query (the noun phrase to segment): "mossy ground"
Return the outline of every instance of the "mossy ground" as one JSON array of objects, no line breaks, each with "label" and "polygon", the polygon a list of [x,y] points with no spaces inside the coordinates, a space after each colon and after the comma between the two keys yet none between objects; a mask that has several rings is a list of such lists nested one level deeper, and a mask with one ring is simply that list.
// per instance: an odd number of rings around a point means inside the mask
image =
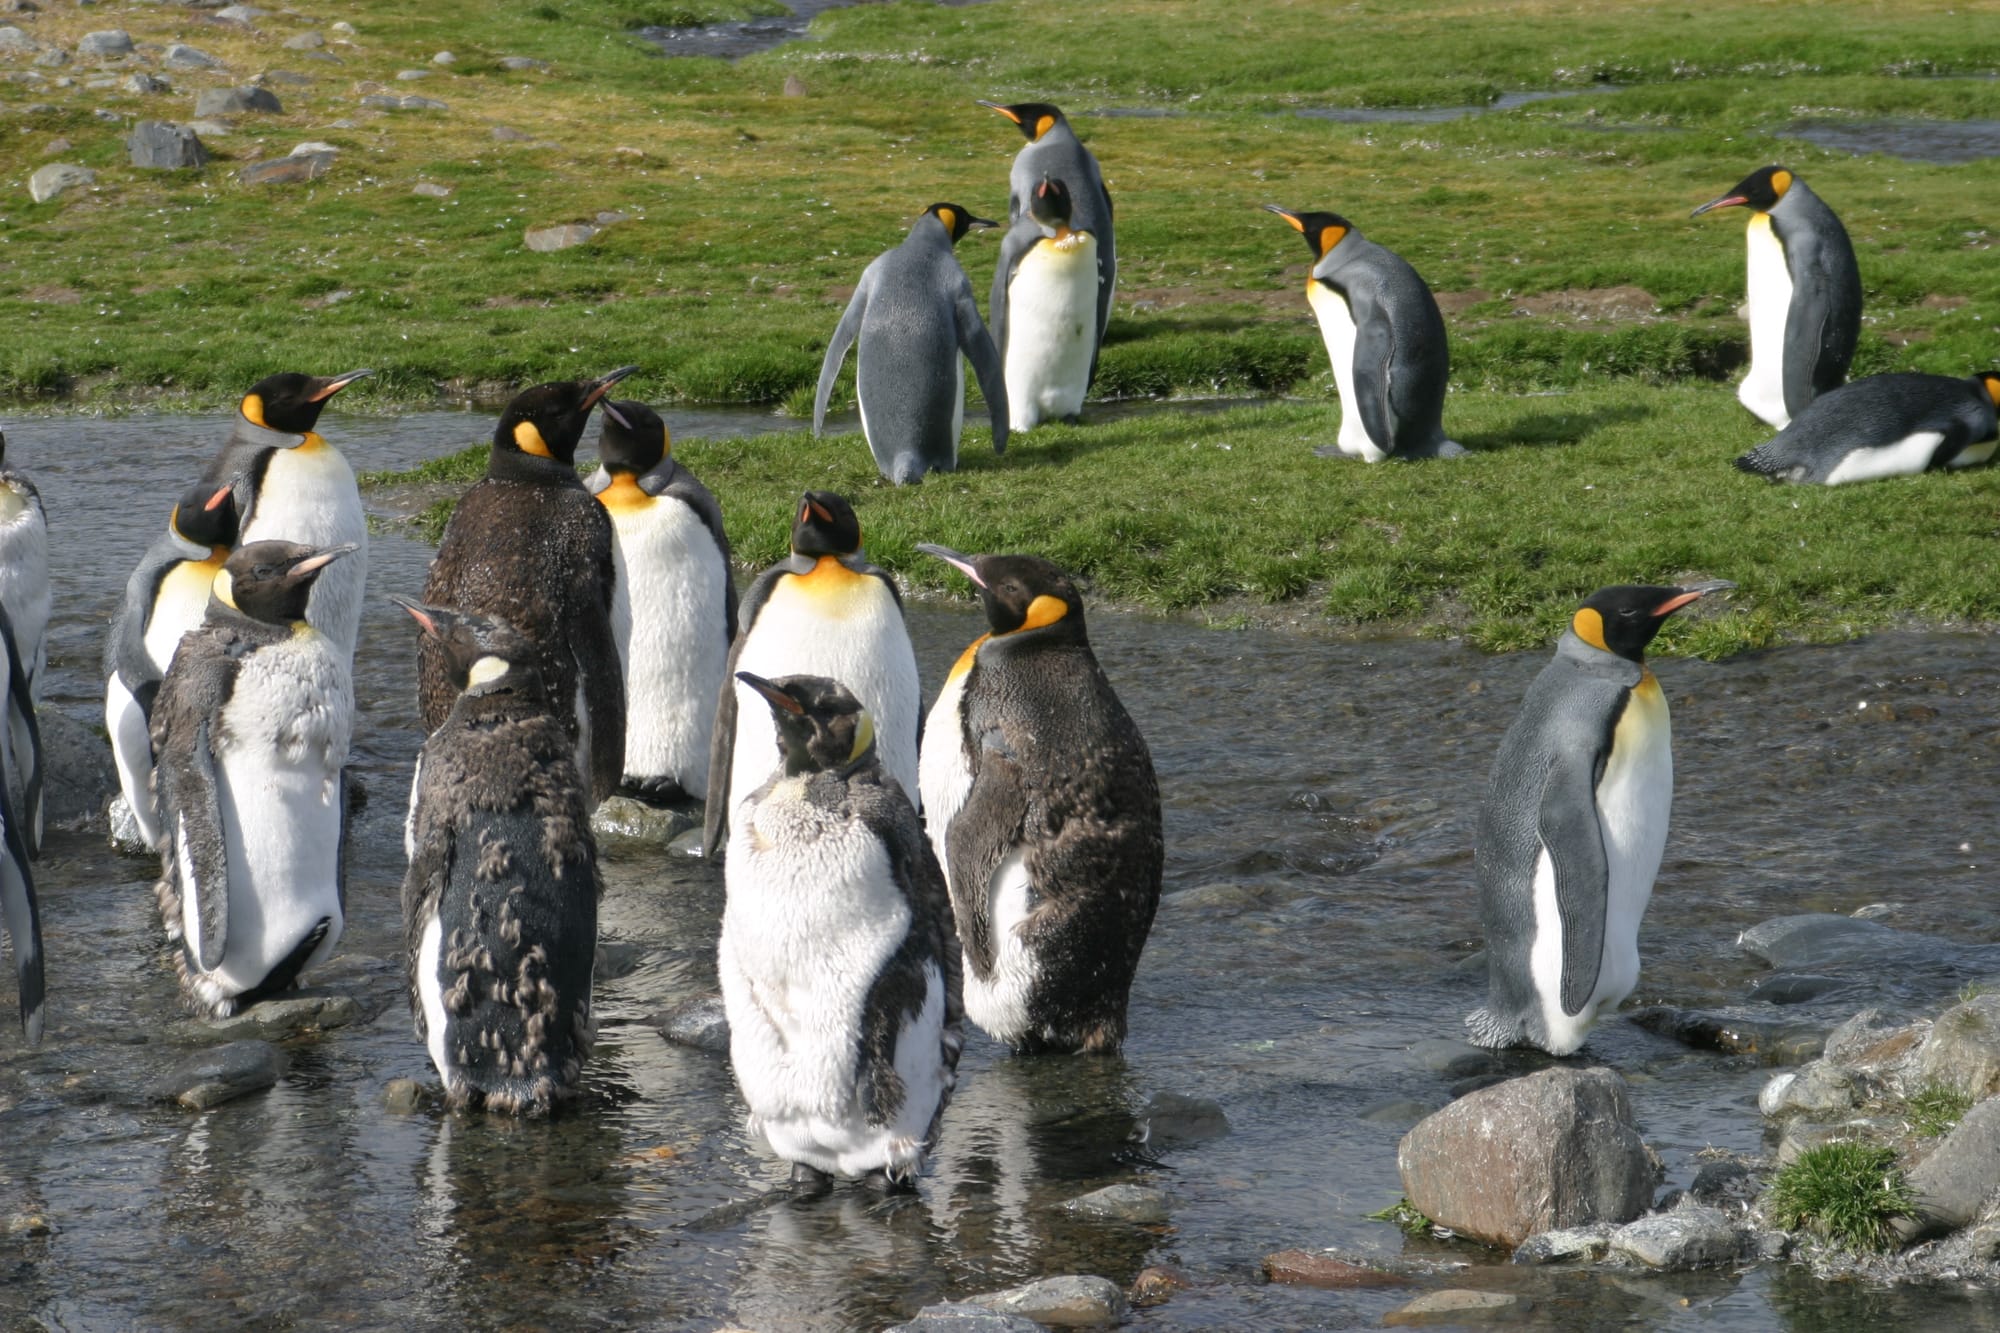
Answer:
[{"label": "mossy ground", "polygon": [[1906,1214],[1914,1204],[1892,1148],[1860,1142],[1834,1142],[1809,1148],[1775,1174],[1763,1204],[1774,1221],[1783,1228],[1808,1230],[1822,1239],[1858,1252],[1890,1248],[1894,1236],[1889,1219]]}]

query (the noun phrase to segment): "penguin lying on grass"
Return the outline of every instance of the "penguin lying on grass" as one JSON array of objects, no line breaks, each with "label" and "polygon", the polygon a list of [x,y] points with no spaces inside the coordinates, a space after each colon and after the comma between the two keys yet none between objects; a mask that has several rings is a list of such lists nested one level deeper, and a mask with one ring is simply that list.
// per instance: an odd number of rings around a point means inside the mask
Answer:
[{"label": "penguin lying on grass", "polygon": [[1487,1047],[1532,1046],[1559,1056],[1574,1053],[1597,1018],[1616,1009],[1639,979],[1638,933],[1663,851],[1671,807],[1673,772],[1668,704],[1656,678],[1644,661],[1644,650],[1671,614],[1732,583],[1712,581],[1682,587],[1618,586],[1596,591],[1574,614],[1552,660],[1530,686],[1519,715],[1501,741],[1477,827],[1476,865],[1489,968],[1489,1002],[1465,1020],[1473,1042]]},{"label": "penguin lying on grass", "polygon": [[1736,460],[1737,468],[1777,481],[1832,485],[1916,473],[1935,468],[1959,469],[1989,462],[2000,439],[1995,407],[2000,401],[2000,372],[1984,372],[1965,379],[1921,373],[1892,373],[1863,378],[1814,398],[1779,434]]}]

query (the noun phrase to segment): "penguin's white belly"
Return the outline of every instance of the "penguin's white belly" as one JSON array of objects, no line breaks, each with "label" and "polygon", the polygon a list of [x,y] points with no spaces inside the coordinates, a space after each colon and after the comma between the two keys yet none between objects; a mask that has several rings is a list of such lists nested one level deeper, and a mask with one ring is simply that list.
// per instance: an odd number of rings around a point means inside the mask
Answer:
[{"label": "penguin's white belly", "polygon": [[960,671],[948,678],[926,719],[920,759],[919,780],[927,834],[949,885],[950,869],[946,848],[949,829],[969,794],[973,776],[965,748],[961,712],[968,673]]},{"label": "penguin's white belly", "polygon": [[341,646],[351,659],[359,629],[367,565],[367,527],[353,471],[339,451],[312,435],[304,445],[276,450],[270,459],[251,512],[241,531],[241,544],[262,540],[282,540],[317,547],[354,542],[359,549],[326,567],[313,586],[306,619]]},{"label": "penguin's white belly", "polygon": [[612,511],[616,581],[612,606],[613,627],[625,673],[627,716],[624,773],[627,778],[671,778],[693,797],[706,797],[709,743],[728,650],[726,623],[728,569],[717,544],[697,513],[676,499],[656,499],[649,505]]},{"label": "penguin's white belly", "polygon": [[46,657],[45,636],[52,605],[48,571],[48,541],[46,524],[40,507],[23,492],[0,483],[0,606],[5,608],[32,697],[38,700]]},{"label": "penguin's white belly", "polygon": [[1038,974],[1035,958],[1027,949],[1020,933],[1031,909],[1031,886],[1023,852],[1019,848],[1009,851],[992,873],[988,889],[989,936],[993,949],[992,971],[982,979],[969,961],[962,971],[965,1013],[983,1030],[1003,1041],[1015,1041],[1029,1033],[1029,1002]]},{"label": "penguin's white belly", "polygon": [[1023,255],[1007,288],[1006,348],[1003,375],[1008,389],[1010,430],[1023,432],[1046,419],[1067,417],[1081,412],[1097,337],[1097,299],[1099,283],[1096,239],[1087,233],[1071,232],[1061,239],[1044,238]]},{"label": "penguin's white belly", "polygon": [[165,674],[185,634],[203,623],[215,575],[221,567],[221,560],[181,561],[164,575],[156,592],[151,616],[147,620],[143,638],[145,649],[161,676]]},{"label": "penguin's white belly", "polygon": [[1359,408],[1354,385],[1354,355],[1357,331],[1348,303],[1343,296],[1316,279],[1309,279],[1307,290],[1310,304],[1318,321],[1335,376],[1341,404],[1341,422],[1336,443],[1343,454],[1378,463],[1388,457],[1388,451],[1369,439]]},{"label": "penguin's white belly", "polygon": [[744,810],[734,826],[726,863],[726,900],[717,966],[730,1025],[732,1064],[756,1133],[762,1134],[780,1156],[830,1173],[857,1175],[876,1169],[910,1171],[921,1165],[925,1134],[951,1077],[940,1056],[945,1003],[942,976],[933,968],[922,1013],[899,1034],[894,1062],[907,1088],[903,1102],[884,1125],[870,1125],[857,1083],[869,991],[907,935],[911,916],[882,844],[865,826],[803,801],[804,778],[781,782],[766,800]]},{"label": "penguin's white belly", "polygon": [[[797,674],[823,675],[847,686],[874,718],[879,755],[886,770],[915,805],[919,801],[917,729],[921,700],[915,656],[900,610],[887,584],[872,576],[841,571],[782,576],[755,619],[737,661],[737,668],[770,679]],[[780,761],[775,727],[764,697],[735,680],[737,715],[730,784],[731,824],[741,803],[771,776]]]},{"label": "penguin's white belly", "polygon": [[[1944,436],[1942,432],[1929,431],[1914,433],[1884,446],[1856,448],[1829,472],[1825,484],[1832,485],[1920,473],[1926,470]],[[1953,466],[1966,466],[1967,462],[1954,461]],[[1990,443],[1984,447],[1989,455],[1993,449]]]},{"label": "penguin's white belly", "polygon": [[1747,228],[1747,302],[1749,309],[1751,365],[1738,391],[1739,401],[1750,411],[1777,429],[1783,429],[1790,421],[1784,394],[1784,366],[1785,332],[1794,288],[1782,245],[1774,233],[1768,214],[1754,214]]},{"label": "penguin's white belly", "polygon": [[154,766],[147,718],[137,701],[115,673],[107,681],[105,715],[121,789],[147,846],[157,847],[161,833],[152,784]]}]

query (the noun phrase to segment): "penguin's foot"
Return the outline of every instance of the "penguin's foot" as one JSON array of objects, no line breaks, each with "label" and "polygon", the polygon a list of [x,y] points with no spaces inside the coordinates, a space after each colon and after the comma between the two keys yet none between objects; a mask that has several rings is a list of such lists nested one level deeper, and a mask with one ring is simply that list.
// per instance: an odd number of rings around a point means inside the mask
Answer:
[{"label": "penguin's foot", "polygon": [[824,1197],[832,1191],[832,1179],[830,1175],[803,1163],[793,1163],[789,1196],[795,1201],[808,1201]]},{"label": "penguin's foot", "polygon": [[1076,426],[1082,424],[1081,412],[1065,414],[1060,419],[1061,423],[1070,426]]},{"label": "penguin's foot", "polygon": [[619,794],[655,807],[663,807],[684,803],[690,799],[683,786],[671,777],[636,777],[626,776],[621,783]]},{"label": "penguin's foot", "polygon": [[1315,447],[1312,451],[1316,457],[1327,458],[1342,458],[1347,457],[1346,452],[1337,445],[1324,445]]},{"label": "penguin's foot", "polygon": [[904,1195],[913,1195],[917,1192],[914,1177],[893,1175],[883,1168],[867,1172],[861,1179],[862,1186],[870,1192],[885,1198]]}]

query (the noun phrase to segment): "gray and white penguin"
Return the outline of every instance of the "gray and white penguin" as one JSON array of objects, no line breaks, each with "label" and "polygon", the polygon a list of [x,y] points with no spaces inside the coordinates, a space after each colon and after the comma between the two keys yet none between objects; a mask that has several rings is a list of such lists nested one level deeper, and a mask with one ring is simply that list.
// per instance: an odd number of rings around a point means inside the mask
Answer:
[{"label": "gray and white penguin", "polygon": [[722,512],[712,493],[672,455],[667,423],[643,402],[605,400],[598,447],[601,467],[585,483],[612,520],[615,581],[611,615],[625,683],[626,713],[622,791],[654,805],[705,797],[708,789],[709,745],[728,652],[736,630],[737,599]]},{"label": "gray and white penguin", "polygon": [[1774,428],[1782,429],[1817,396],[1843,383],[1858,341],[1862,300],[1859,270],[1850,239],[1835,213],[1796,175],[1781,165],[1771,165],[1750,174],[1729,193],[1694,208],[1691,217],[1728,207],[1747,207],[1747,296],[1752,362],[1737,392],[1742,405]]},{"label": "gray and white penguin", "polygon": [[1073,227],[1073,200],[1065,180],[1045,176],[1003,240],[993,296],[994,336],[1001,350],[1011,430],[1028,430],[1046,419],[1077,420],[1094,374],[1101,332],[1091,324],[1102,281],[1093,235]]},{"label": "gray and white penguin", "polygon": [[776,763],[775,734],[769,706],[738,677],[743,671],[763,676],[822,675],[839,681],[860,700],[873,719],[884,771],[917,805],[918,746],[922,699],[915,654],[893,579],[866,559],[859,522],[848,500],[830,491],[805,492],[792,525],[790,556],[765,570],[746,593],[716,710],[703,847],[711,859],[726,855],[737,808],[770,777]]},{"label": "gray and white penguin", "polygon": [[[627,366],[596,380],[562,381],[536,386],[514,397],[496,424],[486,476],[464,493],[445,528],[423,589],[423,602],[503,619],[537,646],[537,669],[575,748],[591,808],[620,787],[625,757],[626,693],[612,616],[616,579],[614,524],[575,472],[574,458],[590,413],[617,383],[638,369]],[[418,647],[419,714],[427,732],[440,727],[459,696],[438,643],[426,635]]]},{"label": "gray and white penguin", "polygon": [[793,675],[770,681],[745,671],[739,678],[774,718],[776,767],[743,805],[731,834],[718,968],[729,1023],[731,1064],[749,1111],[751,1129],[792,1165],[795,1194],[822,1193],[832,1176],[861,1177],[878,1188],[911,1188],[922,1171],[953,1088],[963,1039],[958,952],[943,878],[909,799],[878,761],[874,722],[852,691],[825,677]]},{"label": "gray and white penguin", "polygon": [[5,460],[5,435],[0,433],[0,608],[5,610],[10,670],[19,669],[21,680],[10,685],[5,724],[0,733],[9,798],[20,821],[19,832],[31,857],[39,854],[43,834],[42,758],[35,714],[46,669],[46,637],[51,609],[46,518],[38,489],[26,473]]},{"label": "gray and white penguin", "polygon": [[[15,966],[20,1023],[27,1043],[39,1044],[45,1025],[45,976],[38,904],[30,862],[37,849],[28,834],[39,831],[41,750],[32,698],[7,609],[0,604],[0,649],[7,657],[0,679],[8,730],[20,727],[19,736],[0,755],[0,917]],[[33,807],[32,819],[14,795],[18,790]]]},{"label": "gray and white penguin", "polygon": [[219,486],[197,482],[170,512],[166,531],[148,548],[129,578],[106,640],[103,664],[106,676],[105,719],[122,793],[145,846],[156,851],[162,834],[154,795],[151,714],[160,685],[185,634],[199,626],[205,618],[214,580],[239,538],[234,486],[225,481]]},{"label": "gray and white penguin", "polygon": [[1319,325],[1334,373],[1341,404],[1341,421],[1336,444],[1315,449],[1323,457],[1349,456],[1373,463],[1389,458],[1453,457],[1466,451],[1445,436],[1441,414],[1449,380],[1449,351],[1445,326],[1433,293],[1415,269],[1394,252],[1361,236],[1344,216],[1323,212],[1296,213],[1269,203],[1264,209],[1280,216],[1301,233],[1316,259],[1306,283],[1306,295]]},{"label": "gray and white penguin", "polygon": [[322,549],[270,541],[240,545],[214,579],[208,616],[181,644],[160,687],[152,718],[163,867],[157,897],[186,998],[197,1013],[220,1018],[296,985],[300,976],[332,954],[344,927],[344,850],[347,804],[343,772],[353,725],[354,701],[347,653],[306,619],[310,593],[322,571],[355,552],[349,545]]},{"label": "gray and white penguin", "polygon": [[539,676],[536,646],[502,621],[399,598],[429,640],[461,694],[419,754],[406,833],[408,864],[402,900],[410,1001],[416,1029],[443,1081],[450,1105],[540,1117],[573,1092],[593,1042],[592,978],[601,883],[582,783],[568,738]]},{"label": "gray and white penguin", "polygon": [[350,545],[355,552],[326,570],[315,585],[306,619],[343,649],[351,663],[359,631],[367,564],[367,525],[355,476],[344,456],[315,431],[320,416],[333,395],[374,372],[364,369],[322,378],[289,371],[261,379],[241,401],[232,433],[200,478],[212,487],[234,486],[241,544],[275,540],[316,547]]},{"label": "gray and white penguin", "polygon": [[1020,1052],[1116,1053],[1126,1035],[1128,996],[1160,897],[1164,852],[1158,784],[1147,746],[1096,660],[1087,638],[1081,598],[1067,575],[1045,559],[1021,555],[966,555],[922,543],[918,549],[952,564],[978,587],[991,632],[975,641],[956,662],[925,724],[921,779],[928,830],[947,879],[964,956],[966,1012],[978,1026]]},{"label": "gray and white penguin", "polygon": [[1663,853],[1674,782],[1668,701],[1643,654],[1669,615],[1732,583],[1713,581],[1678,587],[1620,585],[1598,590],[1576,610],[1549,663],[1530,686],[1518,716],[1502,739],[1477,824],[1476,867],[1490,978],[1488,1003],[1465,1020],[1473,1041],[1485,1047],[1531,1046],[1559,1056],[1575,1052],[1598,1017],[1615,1009],[1635,988],[1639,974],[1638,933]]},{"label": "gray and white penguin", "polygon": [[1735,460],[1737,468],[1780,482],[1834,485],[1922,472],[1934,468],[1961,469],[1989,462],[2000,442],[2000,429],[1996,429],[1996,403],[2000,403],[2000,372],[1984,372],[1965,378],[1916,373],[1892,373],[1862,378],[1815,397],[1778,435]]},{"label": "gray and white penguin", "polygon": [[829,343],[821,369],[814,406],[814,434],[820,435],[830,397],[849,346],[857,346],[856,395],[864,434],[881,475],[897,485],[920,483],[927,471],[955,471],[964,411],[964,362],[970,360],[988,408],[996,454],[1004,452],[1008,431],[1008,408],[999,355],[978,311],[970,283],[953,251],[969,229],[997,226],[952,203],[932,203],[913,223],[903,243],[870,261]]}]

